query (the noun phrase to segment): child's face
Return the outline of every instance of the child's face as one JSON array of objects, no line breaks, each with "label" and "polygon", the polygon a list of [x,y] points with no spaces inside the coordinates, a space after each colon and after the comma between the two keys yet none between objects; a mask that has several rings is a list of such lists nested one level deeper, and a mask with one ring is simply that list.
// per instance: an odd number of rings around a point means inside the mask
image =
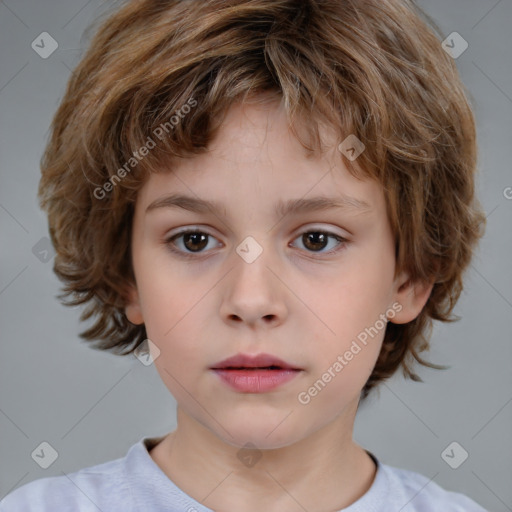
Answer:
[{"label": "child's face", "polygon": [[[208,153],[189,159],[183,159],[172,171],[153,174],[138,194],[133,227],[132,250],[137,289],[126,311],[131,323],[145,323],[148,337],[161,351],[155,362],[159,374],[185,414],[228,443],[240,447],[249,441],[263,448],[281,447],[298,441],[331,424],[350,424],[357,408],[360,392],[374,368],[385,331],[384,316],[399,324],[415,319],[429,295],[431,286],[418,295],[400,285],[408,280],[402,275],[394,282],[395,246],[386,212],[382,187],[374,181],[357,181],[344,167],[334,139],[331,152],[309,159],[298,141],[288,131],[284,111],[275,104],[269,107],[232,107]],[[261,392],[233,389],[211,367],[236,353],[273,355],[299,369],[292,379],[271,390]],[[351,207],[282,215],[273,211],[279,202],[318,197],[340,198],[344,195],[368,202],[368,211]],[[176,193],[221,204],[217,213],[198,213],[175,207],[163,207],[146,210],[149,204]],[[186,227],[209,235],[175,238],[173,248],[193,257],[188,260],[171,251],[165,241]],[[324,239],[318,231],[333,233]],[[342,246],[333,236],[345,238]],[[241,243],[250,236],[250,244]],[[317,389],[309,390],[318,380]]]}]

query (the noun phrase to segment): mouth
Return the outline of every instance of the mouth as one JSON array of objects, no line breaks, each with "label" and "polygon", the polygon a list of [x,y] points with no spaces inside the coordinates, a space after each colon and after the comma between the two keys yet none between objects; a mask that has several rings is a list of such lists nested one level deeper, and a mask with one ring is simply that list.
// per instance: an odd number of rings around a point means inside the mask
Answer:
[{"label": "mouth", "polygon": [[210,368],[216,373],[223,383],[238,392],[245,393],[263,393],[271,391],[295,378],[295,377],[304,370],[269,354],[261,354],[257,356],[253,356],[242,354],[237,355],[220,362]]},{"label": "mouth", "polygon": [[[247,371],[254,370],[283,370],[287,369],[280,366],[276,366],[272,365],[273,366],[259,367],[246,367],[242,366],[238,367],[230,366],[218,368],[214,368],[212,369],[219,370],[249,370]],[[295,371],[299,371],[298,369]]]},{"label": "mouth", "polygon": [[291,370],[300,371],[302,369],[275,356],[268,354],[261,354],[253,356],[248,354],[238,354],[217,363],[210,368],[213,370],[268,370],[274,371]]}]

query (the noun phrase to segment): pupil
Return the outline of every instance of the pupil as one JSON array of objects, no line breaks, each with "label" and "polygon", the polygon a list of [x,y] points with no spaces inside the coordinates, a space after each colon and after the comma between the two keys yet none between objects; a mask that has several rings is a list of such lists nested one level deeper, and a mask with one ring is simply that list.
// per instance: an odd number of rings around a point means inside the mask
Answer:
[{"label": "pupil", "polygon": [[[305,246],[313,246],[312,248],[320,249],[324,248],[327,240],[326,234],[322,233],[316,232],[312,232],[304,235],[306,240],[304,240]],[[312,243],[309,242],[312,240]],[[317,240],[320,239],[320,241]]]},{"label": "pupil", "polygon": [[[200,233],[189,233],[184,236],[184,242],[188,249],[194,252],[200,251],[202,249],[207,246],[207,237],[208,235]],[[199,248],[195,247],[191,247],[187,242],[192,240],[192,245],[199,245]]]}]

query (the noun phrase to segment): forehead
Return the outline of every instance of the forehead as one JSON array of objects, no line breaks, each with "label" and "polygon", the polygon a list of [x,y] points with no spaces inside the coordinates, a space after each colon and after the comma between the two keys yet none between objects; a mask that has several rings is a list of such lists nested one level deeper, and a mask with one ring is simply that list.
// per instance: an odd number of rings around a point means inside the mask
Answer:
[{"label": "forehead", "polygon": [[[360,213],[378,210],[383,205],[382,186],[373,180],[359,180],[350,174],[337,147],[337,137],[324,128],[322,132],[323,143],[327,149],[320,153],[307,151],[292,132],[286,115],[281,105],[276,101],[263,104],[234,104],[227,112],[222,123],[205,152],[190,158],[175,159],[156,173],[152,173],[143,188],[139,191],[138,203],[145,210],[178,202],[187,209],[210,211],[219,209],[221,205],[237,204],[251,209],[257,202],[267,209],[271,203],[275,213],[297,210],[311,206],[315,197],[317,206],[326,205],[326,198],[337,202],[347,210]],[[169,195],[176,196],[171,200],[167,200]]]}]

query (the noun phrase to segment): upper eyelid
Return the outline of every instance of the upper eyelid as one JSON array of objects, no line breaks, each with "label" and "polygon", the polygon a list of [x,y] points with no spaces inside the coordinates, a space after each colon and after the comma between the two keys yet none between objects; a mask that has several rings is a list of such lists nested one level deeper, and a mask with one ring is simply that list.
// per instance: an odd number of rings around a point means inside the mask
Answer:
[{"label": "upper eyelid", "polygon": [[[338,244],[344,245],[350,242],[349,238],[344,235],[337,234],[328,228],[322,228],[313,226],[311,227],[304,226],[294,233],[292,241],[295,241],[301,234],[313,232],[320,232],[326,234],[328,238],[337,240]],[[191,233],[198,233],[205,234],[214,238],[219,241],[217,237],[210,232],[208,228],[194,227],[187,227],[171,235],[165,236],[164,243],[176,245],[174,241],[184,235]],[[189,253],[180,249],[175,249],[176,251],[185,255],[194,255],[195,253]],[[319,252],[318,254],[327,254],[334,251],[331,250],[324,253]],[[203,254],[208,251],[202,251],[196,254]],[[218,249],[218,247],[215,248],[210,250]]]},{"label": "upper eyelid", "polygon": [[[339,234],[332,230],[334,228],[314,226],[315,225],[308,227],[307,225],[296,229],[293,233],[295,237],[301,234],[309,232],[322,232],[334,236],[346,239],[351,235],[348,234]],[[174,233],[173,234],[165,235],[165,239],[168,240],[177,236],[189,233],[203,233],[216,238],[218,237],[210,231],[213,229],[208,227],[194,226],[190,227],[185,227]]]}]

